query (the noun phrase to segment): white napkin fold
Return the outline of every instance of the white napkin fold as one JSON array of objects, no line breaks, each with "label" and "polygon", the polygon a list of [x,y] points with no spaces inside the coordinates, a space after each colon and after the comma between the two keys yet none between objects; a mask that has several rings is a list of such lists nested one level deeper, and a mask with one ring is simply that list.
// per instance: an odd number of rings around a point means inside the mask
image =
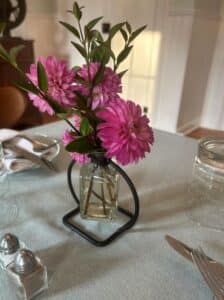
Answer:
[{"label": "white napkin fold", "polygon": [[[4,163],[6,168],[9,173],[12,173],[22,171],[26,169],[32,168],[35,164],[32,162],[26,159],[22,158],[17,158],[15,153],[11,150],[7,149],[4,149],[5,155]],[[0,132],[0,142],[12,138],[20,133],[16,131],[9,129],[1,129]],[[18,146],[27,150],[34,153],[32,150],[32,144],[28,141],[24,139],[20,139],[17,144]]]},{"label": "white napkin fold", "polygon": [[26,159],[20,158],[7,158],[6,156],[4,163],[6,168],[9,173],[19,172],[24,170],[27,169],[32,168],[35,164],[30,161]]}]

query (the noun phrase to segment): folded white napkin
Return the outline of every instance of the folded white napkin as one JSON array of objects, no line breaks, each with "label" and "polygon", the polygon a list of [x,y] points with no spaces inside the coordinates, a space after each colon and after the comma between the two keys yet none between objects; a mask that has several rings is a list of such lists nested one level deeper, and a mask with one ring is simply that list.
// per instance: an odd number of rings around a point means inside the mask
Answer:
[{"label": "folded white napkin", "polygon": [[0,129],[0,142],[4,141],[5,140],[13,137],[17,135],[18,133],[17,131],[9,129]]},{"label": "folded white napkin", "polygon": [[[22,158],[17,158],[17,155],[13,151],[8,149],[4,149],[5,155],[4,163],[6,168],[9,173],[12,173],[22,171],[26,169],[32,168],[34,165],[34,163],[26,159]],[[9,129],[0,129],[0,142],[4,141],[8,139],[12,138],[18,134],[19,134],[17,131]],[[20,139],[17,144],[20,147],[32,152],[32,144],[28,141],[24,139]]]},{"label": "folded white napkin", "polygon": [[20,158],[10,158],[6,157],[5,160],[5,166],[8,172],[11,173],[19,172],[33,167],[34,165],[35,164],[26,159]]}]

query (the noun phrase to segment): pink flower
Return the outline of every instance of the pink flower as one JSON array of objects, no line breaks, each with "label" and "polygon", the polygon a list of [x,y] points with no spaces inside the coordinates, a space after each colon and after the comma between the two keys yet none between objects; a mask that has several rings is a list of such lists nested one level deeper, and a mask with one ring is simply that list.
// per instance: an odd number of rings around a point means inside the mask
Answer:
[{"label": "pink flower", "polygon": [[[78,163],[82,165],[90,162],[90,160],[87,154],[82,154],[75,152],[71,153],[70,154],[71,158],[77,162]],[[65,146],[76,139],[77,138],[73,135],[72,135],[70,130],[66,130],[63,135],[62,139],[63,143]],[[74,118],[74,124],[75,128],[79,130],[81,120],[79,116],[75,115]]]},{"label": "pink flower", "polygon": [[[65,61],[58,61],[54,56],[50,56],[46,58],[41,57],[39,60],[45,68],[48,79],[48,89],[47,94],[50,96],[63,107],[68,107],[74,105],[75,101],[74,90],[74,79],[75,73],[73,70],[69,70]],[[42,112],[46,112],[51,115],[55,114],[53,110],[50,106],[40,95],[36,95],[29,92],[29,97],[35,107],[36,106]],[[37,74],[37,65],[33,63],[30,67],[30,72],[26,74],[30,80],[37,86],[38,81]]]},{"label": "pink flower", "polygon": [[106,156],[109,158],[115,157],[120,164],[125,165],[136,162],[141,158],[145,157],[145,153],[151,151],[150,147],[154,141],[153,131],[149,125],[149,121],[147,117],[143,115],[140,106],[130,101],[125,101],[121,98],[117,98],[112,101],[102,110],[98,112],[98,116],[103,122],[98,125],[98,136],[102,143],[102,147],[106,149]]},{"label": "pink flower", "polygon": [[[111,68],[107,67],[105,67],[104,75],[102,80],[93,90],[93,99],[92,108],[94,109],[99,106],[103,106],[110,101],[111,98],[117,97],[118,93],[122,92],[121,82],[120,78]],[[90,77],[92,81],[94,78],[100,66],[100,64],[95,62],[90,64]],[[88,70],[87,65],[84,65],[77,73],[77,75],[85,80],[88,80]],[[86,96],[89,94],[89,88],[81,84],[77,84],[76,89],[77,90],[82,94]]]}]

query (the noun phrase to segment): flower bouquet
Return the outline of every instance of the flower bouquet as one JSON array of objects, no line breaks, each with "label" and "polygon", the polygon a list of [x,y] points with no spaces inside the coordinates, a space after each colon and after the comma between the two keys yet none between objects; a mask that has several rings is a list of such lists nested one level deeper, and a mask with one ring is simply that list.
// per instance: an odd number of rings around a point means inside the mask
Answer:
[{"label": "flower bouquet", "polygon": [[[24,82],[14,84],[20,89],[28,93],[29,98],[36,107],[42,112],[46,112],[51,115],[55,114],[67,122],[70,128],[64,132],[63,142],[72,159],[82,165],[80,173],[80,211],[83,218],[106,219],[112,219],[116,215],[119,174],[110,164],[112,157],[120,164],[125,165],[137,162],[144,157],[146,152],[150,152],[150,148],[154,141],[153,132],[149,124],[149,119],[143,114],[140,106],[131,101],[122,99],[120,95],[122,91],[121,79],[127,70],[120,71],[120,66],[130,53],[133,47],[132,43],[139,34],[144,30],[146,26],[133,30],[129,22],[123,22],[112,26],[106,38],[95,27],[102,17],[91,20],[87,25],[82,24],[83,7],[80,7],[76,1],[72,10],[67,12],[72,14],[74,18],[74,24],[59,22],[73,34],[75,40],[71,42],[75,49],[83,58],[86,63],[82,66],[76,66],[70,69],[66,61],[61,61],[53,56],[39,58],[37,64],[32,64],[28,73],[24,73],[17,64],[16,59],[17,55],[23,46],[14,47],[8,52],[0,45],[0,57],[12,65],[24,78]],[[116,56],[113,50],[112,41],[117,33],[121,34],[124,40],[123,47]],[[0,24],[0,28],[4,30],[4,24]]]}]

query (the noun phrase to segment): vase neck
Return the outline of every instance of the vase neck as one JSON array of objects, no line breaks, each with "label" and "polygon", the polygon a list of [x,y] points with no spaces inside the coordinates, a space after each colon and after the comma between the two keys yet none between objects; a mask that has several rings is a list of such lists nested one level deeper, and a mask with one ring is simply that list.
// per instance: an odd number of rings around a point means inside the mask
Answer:
[{"label": "vase neck", "polygon": [[90,154],[89,155],[90,160],[91,158],[91,162],[97,164],[97,165],[105,167],[106,166],[110,163],[110,159],[106,158],[105,156],[105,152],[94,152]]}]

